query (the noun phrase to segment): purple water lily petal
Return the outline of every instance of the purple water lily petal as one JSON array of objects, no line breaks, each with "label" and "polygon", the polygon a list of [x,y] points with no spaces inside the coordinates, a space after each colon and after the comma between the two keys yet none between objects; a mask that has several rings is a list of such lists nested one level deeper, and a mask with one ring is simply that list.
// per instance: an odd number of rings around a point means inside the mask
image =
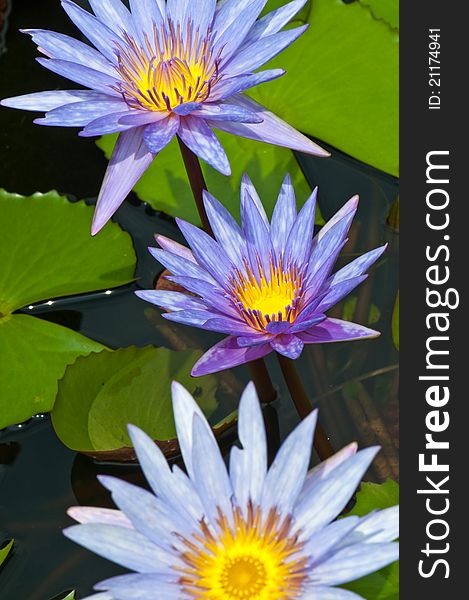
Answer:
[{"label": "purple water lily petal", "polygon": [[204,206],[215,238],[224,249],[229,258],[236,264],[241,264],[246,244],[240,227],[227,209],[208,192],[204,192]]},{"label": "purple water lily petal", "polygon": [[242,43],[247,35],[249,31],[266,4],[268,0],[227,0],[221,7],[215,17],[213,26],[215,35],[215,47],[222,50],[222,57],[226,62]]},{"label": "purple water lily petal", "polygon": [[69,36],[51,31],[36,29],[29,29],[21,31],[29,35],[39,48],[41,52],[49,57],[77,63],[107,74],[114,78],[116,73],[115,68],[102,54],[88,45]]},{"label": "purple water lily petal", "polygon": [[113,89],[116,83],[116,78],[96,70],[73,62],[56,59],[46,59],[40,57],[36,59],[40,64],[46,68],[75,82],[95,90],[118,98],[119,94]]},{"label": "purple water lily petal", "polygon": [[256,203],[247,192],[244,197],[243,210],[243,232],[246,238],[247,246],[247,251],[251,267],[254,273],[258,273],[259,265],[261,265],[265,274],[270,272],[271,258],[273,251],[268,227],[266,225],[263,217],[265,214],[264,210],[260,213]]},{"label": "purple water lily petal", "polygon": [[234,319],[227,317],[223,318],[214,318],[207,321],[202,327],[207,330],[225,334],[239,336],[249,334],[251,333],[251,328],[245,323],[238,319]]},{"label": "purple water lily petal", "polygon": [[278,78],[284,75],[285,71],[282,69],[273,69],[255,73],[250,73],[246,75],[242,75],[231,78],[222,79],[214,85],[213,92],[211,95],[212,100],[217,101],[221,101],[238,94],[258,85]]},{"label": "purple water lily petal", "polygon": [[[188,260],[194,263],[197,262],[192,252],[188,247],[165,236],[159,234],[155,234],[155,240],[164,251],[170,252]],[[148,250],[152,253],[152,248]]]},{"label": "purple water lily petal", "polygon": [[285,321],[271,321],[266,325],[266,330],[269,334],[276,335],[282,334],[290,330],[292,326],[291,322]]},{"label": "purple water lily petal", "polygon": [[161,290],[148,290],[144,291],[136,291],[135,294],[140,298],[158,306],[166,309],[170,311],[185,310],[202,310],[206,308],[203,300],[185,294],[180,292]]},{"label": "purple water lily petal", "polygon": [[161,26],[165,19],[165,0],[130,0],[130,6],[131,12],[136,28],[139,33],[139,39],[141,43],[145,43],[145,35],[149,38],[153,34],[154,26],[159,27]]},{"label": "purple water lily petal", "polygon": [[325,312],[347,295],[354,289],[368,278],[367,274],[340,282],[335,285],[329,290],[320,303],[317,308],[317,312]]},{"label": "purple water lily petal", "polygon": [[168,270],[175,275],[181,275],[197,278],[215,284],[216,280],[202,267],[190,260],[178,255],[155,248],[150,248],[149,250],[156,260],[157,260]]},{"label": "purple water lily petal", "polygon": [[277,352],[282,355],[295,361],[301,354],[304,346],[304,342],[300,338],[295,335],[291,334],[282,334],[284,335],[279,335],[272,339],[270,343],[272,348]]},{"label": "purple water lily petal", "polygon": [[269,13],[257,21],[252,28],[245,41],[245,43],[255,42],[259,39],[279,32],[303,7],[306,4],[307,0],[295,0]]},{"label": "purple water lily petal", "polygon": [[231,99],[232,102],[251,110],[257,111],[264,121],[259,124],[243,124],[237,123],[208,121],[208,124],[223,131],[251,139],[260,141],[323,157],[327,157],[331,154],[323,149],[264,107],[253,100],[243,95]]},{"label": "purple water lily petal", "polygon": [[238,336],[237,343],[239,347],[248,347],[260,345],[271,341],[272,335],[268,333],[264,334],[257,332],[253,334],[251,331],[251,335],[245,336]]},{"label": "purple water lily petal", "polygon": [[311,196],[302,208],[290,230],[285,246],[284,255],[286,263],[290,262],[295,264],[301,268],[307,263],[311,253],[312,241],[312,237],[314,229],[316,200],[317,196],[317,187],[313,192]]},{"label": "purple water lily petal", "polygon": [[240,206],[241,222],[244,228],[245,227],[246,219],[246,212],[250,204],[254,203],[264,223],[267,230],[270,230],[270,224],[262,202],[257,191],[247,173],[244,173],[242,177],[240,196]]},{"label": "purple water lily petal", "polygon": [[258,113],[251,111],[239,106],[227,103],[215,103],[211,104],[205,104],[193,115],[196,117],[214,120],[229,121],[245,123],[258,123],[262,122],[262,118]]},{"label": "purple water lily petal", "polygon": [[98,118],[109,113],[109,111],[117,111],[122,110],[126,106],[124,102],[118,99],[113,99],[108,96],[105,100],[87,100],[78,102],[74,102],[54,109],[47,112],[46,117],[35,119],[34,123],[51,126],[60,126],[71,127],[84,126]]},{"label": "purple water lily petal", "polygon": [[289,46],[308,29],[309,25],[304,25],[299,27],[271,35],[258,40],[241,47],[237,53],[226,63],[226,67],[232,74],[237,75],[247,72],[254,71],[282,52],[285,48]]},{"label": "purple water lily petal", "polygon": [[208,320],[214,318],[214,313],[212,309],[208,310],[180,310],[176,312],[166,313],[161,316],[167,320],[186,325],[202,328]]},{"label": "purple water lily petal", "polygon": [[168,118],[168,113],[160,112],[155,112],[149,111],[129,110],[127,114],[121,117],[119,123],[124,125],[128,125],[133,127],[137,127],[154,123],[161,121]]},{"label": "purple water lily petal", "polygon": [[387,243],[385,245],[369,252],[359,257],[338,271],[329,279],[327,283],[330,287],[346,280],[360,276],[372,265],[378,260],[387,248]]},{"label": "purple water lily petal", "polygon": [[187,146],[198,156],[207,162],[218,171],[225,175],[231,175],[231,170],[228,159],[224,150],[212,130],[203,119],[199,119],[192,116],[189,116],[182,120],[178,135]]},{"label": "purple water lily petal", "polygon": [[217,372],[238,366],[252,361],[265,356],[272,351],[270,344],[264,344],[256,346],[244,347],[239,346],[235,337],[231,336],[224,339],[205,353],[193,367],[191,374],[196,377]]},{"label": "purple water lily petal", "polygon": [[0,101],[0,105],[7,107],[31,111],[46,112],[68,104],[85,101],[101,100],[102,101],[109,99],[109,96],[90,90],[72,90],[66,91],[58,90],[40,92],[4,99]]},{"label": "purple water lily petal", "polygon": [[109,113],[97,118],[86,125],[84,129],[78,135],[82,137],[91,137],[127,131],[133,127],[122,123],[122,118],[128,115],[128,110],[113,113]]},{"label": "purple water lily petal", "polygon": [[116,33],[95,17],[90,13],[69,0],[60,0],[65,11],[73,22],[98,50],[104,56],[113,64],[117,64],[117,58],[114,52],[114,41],[119,38]]},{"label": "purple water lily petal", "polygon": [[176,115],[171,115],[166,119],[157,121],[146,126],[144,130],[144,141],[148,149],[154,154],[156,154],[166,147],[176,134],[180,125],[180,118]]},{"label": "purple water lily petal", "polygon": [[134,37],[137,37],[137,33],[129,11],[121,1],[122,0],[89,0],[90,5],[94,13],[99,20],[111,29],[116,30],[121,34],[126,33]]},{"label": "purple water lily petal", "polygon": [[92,235],[98,233],[122,203],[135,184],[151,163],[154,156],[146,147],[143,140],[143,130],[139,127],[120,134],[110,160],[98,199],[92,227]]},{"label": "purple water lily petal", "polygon": [[271,238],[273,247],[276,253],[283,254],[288,237],[297,217],[296,200],[294,191],[290,176],[286,175],[282,185],[279,197],[273,212],[271,224]]},{"label": "purple water lily petal", "polygon": [[234,267],[228,256],[221,246],[212,238],[208,234],[194,226],[180,219],[175,219],[181,231],[188,242],[199,264],[205,268],[222,286],[226,283],[226,277],[228,273],[232,272]]},{"label": "purple water lily petal", "polygon": [[188,102],[181,104],[173,109],[173,113],[174,113],[182,117],[187,116],[193,113],[196,117],[200,110],[203,105],[198,102]]},{"label": "purple water lily petal", "polygon": [[351,322],[330,318],[328,318],[319,324],[314,326],[310,330],[297,334],[304,343],[325,343],[345,341],[351,341],[361,339],[370,339],[380,336],[379,332]]}]

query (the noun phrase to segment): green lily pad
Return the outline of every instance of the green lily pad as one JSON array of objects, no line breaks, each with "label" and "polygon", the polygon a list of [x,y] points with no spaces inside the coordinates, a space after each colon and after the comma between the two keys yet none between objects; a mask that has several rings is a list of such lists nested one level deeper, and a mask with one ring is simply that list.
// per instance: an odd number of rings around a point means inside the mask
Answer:
[{"label": "green lily pad", "polygon": [[71,203],[54,192],[25,197],[0,190],[0,265],[0,382],[0,428],[24,421],[35,414],[48,411],[52,408],[57,390],[57,383],[64,373],[66,367],[79,356],[102,350],[103,346],[75,332],[50,322],[27,315],[11,314],[16,310],[41,300],[51,300],[58,297],[114,287],[132,280],[136,261],[131,238],[115,224],[108,224],[102,237],[92,238],[90,232],[93,209],[83,202]]},{"label": "green lily pad", "polygon": [[90,234],[91,222],[94,209],[83,202],[71,203],[64,197],[52,192],[25,197],[0,190],[0,234],[2,242],[0,249],[0,313],[4,315],[38,301],[115,287],[127,283],[133,279],[136,260],[130,236],[122,231],[118,225],[112,223],[104,229],[102,235],[92,238]]},{"label": "green lily pad", "polygon": [[[399,596],[399,562],[396,562],[378,571],[367,576],[342,586],[344,588],[354,592],[367,600],[398,600]],[[389,508],[399,503],[399,485],[392,480],[388,479],[384,484],[362,483],[360,490],[357,494],[357,499],[356,504],[351,512],[347,516],[351,515],[364,516],[373,510]]]},{"label": "green lily pad", "polygon": [[[252,96],[299,130],[329,144],[366,163],[394,175],[398,174],[398,31],[392,26],[396,21],[395,2],[374,0],[345,3],[339,0],[312,0],[308,16],[309,28],[296,42],[268,64],[267,68],[281,67],[287,70],[286,76],[250,91]],[[378,13],[378,6],[387,8]]]},{"label": "green lily pad", "polygon": [[179,352],[153,347],[139,348],[132,347],[111,352],[107,351],[81,358],[68,368],[60,383],[56,401],[52,414],[52,423],[58,436],[64,444],[74,450],[96,455],[100,453],[128,448],[132,446],[127,430],[127,424],[131,423],[143,429],[156,441],[164,443],[173,442],[176,436],[171,400],[171,383],[174,379],[185,386],[198,402],[203,411],[215,427],[226,425],[227,419],[214,421],[214,415],[218,405],[215,395],[218,387],[218,376],[208,376],[195,379],[189,375],[191,368],[200,356],[201,352],[193,351]]},{"label": "green lily pad", "polygon": [[0,550],[0,567],[1,567],[3,563],[4,563],[13,547],[14,543],[14,540],[12,539],[2,548]]},{"label": "green lily pad", "polygon": [[51,411],[57,390],[57,382],[63,376],[67,364],[74,362],[77,356],[102,350],[103,346],[67,328],[27,315],[9,315],[0,319],[0,381],[2,381],[0,403],[0,429],[9,425],[22,422],[36,414]]},{"label": "green lily pad", "polygon": [[[248,173],[260,193],[267,212],[271,214],[279,193],[282,181],[286,173],[290,173],[298,199],[298,204],[303,205],[311,191],[291,150],[241,138],[222,132],[216,132],[228,155],[232,168],[232,175],[228,177],[222,175],[201,160],[201,162],[208,189],[235,216],[239,215],[240,196],[239,198],[240,183],[243,173]],[[136,185],[134,189],[141,200],[146,202],[156,210],[160,210],[171,216],[181,218],[200,226],[200,221],[179,149],[177,140],[173,140],[156,158],[150,167]],[[97,143],[109,159],[116,140],[116,136],[106,136],[99,139]]]},{"label": "green lily pad", "polygon": [[392,331],[393,341],[395,346],[398,351],[400,347],[399,342],[400,335],[399,318],[399,292],[398,292],[392,318]]},{"label": "green lily pad", "polygon": [[369,482],[363,482],[356,496],[356,503],[352,510],[346,516],[356,515],[362,517],[374,510],[382,510],[399,504],[399,484],[389,478],[384,484],[377,484]]}]

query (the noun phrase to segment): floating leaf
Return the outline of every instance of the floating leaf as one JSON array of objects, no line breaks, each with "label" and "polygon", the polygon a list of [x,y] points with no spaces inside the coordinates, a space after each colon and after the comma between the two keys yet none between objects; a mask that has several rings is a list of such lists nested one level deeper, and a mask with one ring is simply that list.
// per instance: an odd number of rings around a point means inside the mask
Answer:
[{"label": "floating leaf", "polygon": [[395,346],[398,351],[400,347],[399,342],[400,331],[399,320],[399,291],[398,293],[394,308],[392,320],[392,331],[393,341]]},{"label": "floating leaf", "polygon": [[[268,64],[267,68],[285,67],[287,73],[284,77],[259,87],[252,91],[251,95],[298,129],[343,151],[362,161],[394,175],[398,172],[398,33],[384,20],[377,19],[371,11],[377,9],[378,4],[393,6],[396,2],[381,2],[370,0],[370,7],[360,2],[346,3],[336,0],[312,0],[308,18],[310,27],[295,43]],[[389,21],[394,22],[392,14]]]},{"label": "floating leaf", "polygon": [[127,431],[127,424],[131,423],[145,430],[154,440],[162,442],[175,441],[176,435],[171,400],[171,383],[174,379],[185,386],[198,402],[202,409],[214,426],[226,425],[226,420],[214,422],[214,415],[218,406],[215,396],[218,385],[218,377],[208,376],[195,379],[190,376],[190,369],[200,356],[198,351],[177,352],[161,348],[130,348],[113,351],[106,351],[79,359],[72,365],[68,367],[64,377],[59,383],[59,389],[52,416],[52,423],[57,434],[64,444],[75,450],[96,455],[100,453],[132,447]]},{"label": "floating leaf", "polygon": [[75,593],[76,592],[72,591],[67,596],[62,599],[64,600],[75,600]]},{"label": "floating leaf", "polygon": [[[347,589],[354,592],[367,600],[397,600],[399,597],[399,563],[396,562],[378,571],[367,576],[342,586]],[[351,512],[347,516],[351,515],[364,516],[373,510],[389,508],[399,503],[399,485],[392,480],[388,479],[384,484],[362,483],[360,490],[357,494],[356,504]]]},{"label": "floating leaf", "polygon": [[67,364],[74,362],[77,356],[102,350],[103,346],[75,332],[58,325],[28,315],[9,315],[0,319],[0,381],[2,381],[0,403],[0,429],[9,425],[22,422],[36,414],[51,411],[57,390],[57,383],[64,373]]},{"label": "floating leaf", "polygon": [[380,510],[394,506],[399,503],[399,484],[389,478],[384,484],[377,484],[369,482],[363,482],[356,496],[356,503],[353,509],[349,512],[347,516],[355,515],[361,517],[374,510]]},{"label": "floating leaf", "polygon": [[103,346],[75,332],[50,322],[27,315],[10,313],[33,303],[58,297],[114,287],[132,280],[135,267],[135,258],[131,238],[112,222],[104,229],[102,235],[92,238],[90,232],[93,209],[83,202],[71,203],[54,192],[25,197],[0,190],[0,265],[0,419],[0,428],[23,421],[38,413],[49,411],[53,405],[57,389],[57,382],[65,372],[65,368],[79,356],[102,350]]},{"label": "floating leaf", "polygon": [[[290,150],[236,137],[222,132],[216,133],[227,152],[232,168],[233,174],[229,177],[223,176],[201,160],[208,188],[212,194],[224,204],[233,215],[238,216],[240,200],[239,195],[240,183],[243,173],[247,172],[260,192],[266,210],[270,214],[277,199],[282,181],[286,173],[291,174],[299,204],[303,204],[311,192],[293,154]],[[135,187],[135,191],[140,199],[148,203],[156,210],[160,210],[173,217],[177,216],[200,226],[200,221],[180,153],[177,140],[173,140],[157,157]],[[105,136],[96,142],[109,159],[117,136]]]},{"label": "floating leaf", "polygon": [[14,544],[14,540],[12,539],[2,548],[0,550],[0,568],[2,565],[6,560],[9,554],[12,549]]},{"label": "floating leaf", "polygon": [[52,192],[25,197],[0,190],[0,234],[2,242],[0,248],[0,313],[5,315],[30,304],[43,300],[115,287],[132,281],[135,268],[135,256],[130,236],[122,231],[118,225],[111,223],[95,239],[90,236],[91,221],[94,209],[83,202],[71,203],[64,197]]}]

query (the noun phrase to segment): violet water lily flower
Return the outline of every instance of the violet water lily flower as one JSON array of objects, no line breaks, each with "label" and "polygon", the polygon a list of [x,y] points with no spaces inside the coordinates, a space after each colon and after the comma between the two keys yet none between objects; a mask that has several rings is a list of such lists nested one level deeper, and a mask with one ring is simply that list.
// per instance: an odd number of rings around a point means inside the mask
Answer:
[{"label": "violet water lily flower", "polygon": [[149,248],[152,255],[172,273],[168,279],[190,292],[154,290],[136,292],[139,297],[169,311],[163,315],[165,319],[229,335],[205,354],[193,368],[192,375],[199,376],[230,368],[262,357],[274,351],[292,359],[299,358],[305,344],[356,340],[377,337],[378,332],[351,322],[326,317],[325,312],[367,278],[365,271],[381,256],[386,246],[368,252],[332,275],[331,271],[344,244],[358,204],[358,196],[353,197],[313,238],[315,215],[316,189],[297,215],[295,195],[289,176],[285,178],[270,224],[256,191],[249,178],[244,176],[241,188],[241,226],[215,198],[206,192],[204,197],[205,207],[215,238],[179,218],[178,224],[191,249],[161,236],[156,237],[161,249]]},{"label": "violet water lily flower", "polygon": [[273,69],[255,72],[289,45],[304,32],[306,26],[281,31],[307,0],[296,0],[258,19],[268,0],[149,0],[130,0],[130,12],[120,0],[89,0],[94,16],[69,0],[62,0],[63,9],[96,49],[63,34],[42,30],[26,30],[46,58],[37,58],[41,65],[89,89],[81,90],[40,92],[3,100],[2,106],[45,112],[45,117],[34,121],[44,125],[82,127],[81,136],[93,136],[120,132],[99,196],[92,231],[96,234],[111,217],[156,156],[176,135],[197,155],[223,174],[230,175],[230,165],[224,150],[214,133],[214,128],[240,136],[320,156],[330,154],[243,93],[248,89],[283,75],[283,69]]},{"label": "violet water lily flower", "polygon": [[146,600],[154,598],[169,600],[358,600],[360,596],[337,586],[374,572],[398,559],[398,506],[371,513],[364,517],[351,516],[335,520],[347,504],[377,452],[377,446],[358,451],[353,443],[308,472],[317,411],[310,414],[285,440],[269,470],[267,463],[266,436],[262,414],[254,385],[249,384],[240,400],[238,431],[241,447],[232,447],[228,472],[212,431],[196,402],[183,387],[175,383],[173,387],[173,404],[178,438],[187,474],[176,466],[171,469],[157,445],[140,429],[130,426],[128,430],[152,493],[114,477],[100,477],[100,482],[109,490],[119,510],[79,507],[69,509],[70,516],[82,524],[65,529],[65,535],[86,548],[134,572],[100,582],[94,588],[100,592],[87,600]]}]

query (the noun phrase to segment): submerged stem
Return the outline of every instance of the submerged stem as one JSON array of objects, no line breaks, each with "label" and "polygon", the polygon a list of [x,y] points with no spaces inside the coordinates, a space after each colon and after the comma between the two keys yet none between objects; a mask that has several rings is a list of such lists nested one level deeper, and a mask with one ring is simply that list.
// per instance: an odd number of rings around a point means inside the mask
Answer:
[{"label": "submerged stem", "polygon": [[[277,357],[287,386],[300,418],[303,419],[311,413],[313,409],[310,401],[294,365],[294,361],[283,356],[277,353]],[[333,455],[334,451],[319,421],[316,426],[315,436],[313,444],[316,451],[321,461],[325,460]]]},{"label": "submerged stem", "polygon": [[[186,170],[193,194],[199,215],[205,232],[214,237],[213,233],[205,208],[203,200],[203,192],[207,187],[198,157],[186,145],[178,136],[179,145]],[[272,402],[276,397],[277,393],[273,385],[263,359],[258,359],[248,364],[251,377],[256,387],[260,401],[265,404]]]}]

